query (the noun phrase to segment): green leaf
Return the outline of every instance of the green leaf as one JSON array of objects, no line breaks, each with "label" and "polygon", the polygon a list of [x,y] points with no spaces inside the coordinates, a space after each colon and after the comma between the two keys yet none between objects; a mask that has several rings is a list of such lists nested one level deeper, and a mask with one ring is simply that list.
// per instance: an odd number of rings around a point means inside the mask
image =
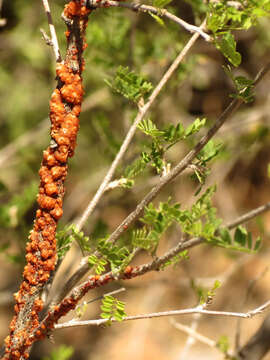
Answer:
[{"label": "green leaf", "polygon": [[165,27],[165,24],[161,17],[157,15],[152,13],[153,12],[148,12],[150,16],[152,16],[155,20],[160,26]]},{"label": "green leaf", "polygon": [[258,251],[261,245],[261,241],[263,240],[259,237],[258,237],[255,243],[254,250],[256,253]]},{"label": "green leaf", "polygon": [[155,138],[159,137],[164,134],[164,131],[159,130],[153,122],[149,119],[145,119],[139,123],[137,127],[144,133],[147,135],[152,136],[150,137]]},{"label": "green leaf", "polygon": [[118,300],[112,296],[110,295],[105,295],[102,301],[101,309],[103,312],[101,313],[101,317],[109,320],[114,319],[119,322],[123,320],[123,319],[126,315],[125,310],[124,312],[125,303]]},{"label": "green leaf", "polygon": [[56,349],[52,351],[50,356],[48,358],[47,356],[42,358],[42,360],[68,360],[73,355],[74,351],[72,347],[64,345],[61,345]]},{"label": "green leaf", "polygon": [[240,246],[244,246],[246,245],[247,235],[248,235],[247,231],[244,227],[240,226],[238,226],[235,231],[234,238],[234,242],[240,245]]},{"label": "green leaf", "polygon": [[222,36],[221,40],[216,41],[216,46],[231,63],[236,67],[240,65],[241,61],[241,55],[236,49],[236,43],[233,36],[230,31],[228,31]]},{"label": "green leaf", "polygon": [[153,87],[151,83],[147,81],[141,76],[136,74],[132,71],[129,71],[128,67],[119,66],[116,75],[114,79],[110,80],[104,80],[115,92],[119,93],[128,99],[133,101],[137,103],[140,99],[146,97],[151,92]]},{"label": "green leaf", "polygon": [[229,348],[229,341],[227,336],[223,335],[224,336],[221,336],[217,342],[217,346],[221,351],[222,352],[226,354],[228,352]]},{"label": "green leaf", "polygon": [[185,132],[185,137],[188,137],[196,133],[205,125],[206,121],[206,119],[204,118],[202,119],[198,118],[189,126],[188,127]]}]

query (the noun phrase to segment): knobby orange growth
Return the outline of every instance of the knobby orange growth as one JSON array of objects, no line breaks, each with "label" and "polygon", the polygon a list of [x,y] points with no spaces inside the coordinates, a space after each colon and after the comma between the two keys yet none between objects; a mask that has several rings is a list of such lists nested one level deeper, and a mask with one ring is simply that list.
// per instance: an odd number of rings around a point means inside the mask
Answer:
[{"label": "knobby orange growth", "polygon": [[43,153],[42,165],[39,172],[40,178],[39,192],[37,198],[38,206],[33,229],[30,233],[29,240],[26,247],[26,264],[23,274],[23,279],[19,291],[14,295],[16,303],[14,309],[15,314],[10,325],[10,334],[5,340],[6,349],[3,359],[18,360],[28,359],[31,345],[35,339],[32,335],[39,326],[39,314],[43,307],[41,296],[42,291],[48,281],[57,261],[56,244],[55,236],[57,223],[63,214],[62,205],[64,193],[64,183],[67,173],[67,158],[73,156],[79,127],[79,118],[83,94],[82,79],[81,74],[84,67],[84,62],[82,58],[82,53],[86,46],[84,36],[90,10],[83,5],[84,1],[74,0],[65,5],[64,14],[68,28],[66,32],[67,42],[67,53],[65,61],[57,65],[56,71],[58,82],[57,88],[53,92],[50,103],[51,137],[51,144]]}]

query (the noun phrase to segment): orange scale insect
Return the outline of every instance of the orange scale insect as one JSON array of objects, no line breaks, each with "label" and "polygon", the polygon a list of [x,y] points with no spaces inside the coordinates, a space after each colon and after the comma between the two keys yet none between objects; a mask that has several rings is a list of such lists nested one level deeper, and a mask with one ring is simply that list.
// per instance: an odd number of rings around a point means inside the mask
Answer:
[{"label": "orange scale insect", "polygon": [[86,6],[82,6],[81,11],[81,16],[86,16],[91,13],[91,10],[86,8]]},{"label": "orange scale insect", "polygon": [[39,171],[39,175],[41,179],[42,180],[48,176],[50,176],[50,172],[47,168],[46,166],[41,166],[40,170]]},{"label": "orange scale insect", "polygon": [[[41,208],[49,210],[53,209],[56,203],[55,199],[52,198],[48,196],[44,195],[39,195],[37,201]],[[44,220],[44,226],[46,222]],[[38,222],[40,220],[39,218]]]},{"label": "orange scale insect", "polygon": [[[67,162],[68,154],[69,153],[63,153],[59,151],[55,151],[55,157],[58,161],[62,163],[66,163]],[[56,178],[54,174],[53,177],[55,179],[59,178],[56,175]],[[55,170],[53,173],[55,174]],[[60,177],[63,175],[58,176]]]},{"label": "orange scale insect", "polygon": [[34,302],[34,306],[37,312],[40,312],[43,308],[43,301],[40,299],[36,299]]},{"label": "orange scale insect", "polygon": [[28,273],[24,276],[27,281],[28,279],[29,284],[32,285],[37,285],[38,283],[38,282],[32,274]]},{"label": "orange scale insect", "polygon": [[[41,251],[41,255],[42,259],[48,260],[46,259],[50,258],[53,254],[53,251],[51,250],[44,249]],[[41,273],[40,275],[42,275]]]},{"label": "orange scale insect", "polygon": [[[51,97],[51,101],[54,102],[59,101],[59,99],[61,99],[60,93],[59,89],[55,89],[52,94]],[[59,65],[57,65],[56,72],[57,73]]]},{"label": "orange scale insect", "polygon": [[128,274],[132,273],[133,269],[131,266],[127,266],[124,271],[124,273],[128,275]]},{"label": "orange scale insect", "polygon": [[58,193],[58,188],[56,184],[54,183],[47,183],[49,184],[45,184],[45,186],[44,186],[46,194],[50,196],[53,195],[54,195]]},{"label": "orange scale insect", "polygon": [[33,256],[33,254],[31,253],[27,253],[25,257],[28,263],[32,261],[31,260]]},{"label": "orange scale insect", "polygon": [[[35,225],[37,225],[37,227],[43,229],[46,224],[46,222],[43,216],[42,218],[38,218],[36,221]],[[39,198],[42,198],[40,197],[44,198],[44,195],[39,195],[38,198],[38,204],[39,202]],[[39,205],[41,206],[40,203]]]},{"label": "orange scale insect", "polygon": [[19,311],[20,310],[18,305],[16,303],[14,306],[14,311],[17,315]]},{"label": "orange scale insect", "polygon": [[59,207],[56,208],[50,211],[51,215],[56,219],[54,220],[58,220],[62,217],[63,213],[63,210]]},{"label": "orange scale insect", "polygon": [[45,270],[49,271],[54,270],[55,266],[55,262],[54,258],[50,258],[52,259],[49,259],[45,261],[44,260],[43,266],[44,270]]},{"label": "orange scale insect", "polygon": [[76,10],[76,3],[73,2],[75,1],[73,1],[69,2],[69,3],[65,5],[64,10],[64,15],[69,18],[70,18],[75,15],[74,14]]},{"label": "orange scale insect", "polygon": [[[68,67],[63,63],[58,63],[56,67],[56,71],[57,77],[58,75],[61,79],[61,75],[67,73],[68,71]],[[58,88],[57,90],[56,88],[57,92],[59,92]]]},{"label": "orange scale insect", "polygon": [[42,215],[42,210],[40,209],[39,208],[36,212],[36,218],[43,216]]},{"label": "orange scale insect", "polygon": [[36,338],[41,338],[42,334],[40,330],[37,330],[35,334],[36,336]]},{"label": "orange scale insect", "polygon": [[[19,359],[21,357],[21,353],[17,350],[13,351],[11,354],[15,359]],[[24,355],[23,353],[22,355]]]},{"label": "orange scale insect", "polygon": [[67,145],[67,147],[70,143],[69,138],[67,136],[63,136],[59,135],[60,136],[57,136],[55,140],[56,140],[56,141],[59,146],[63,145]]},{"label": "orange scale insect", "polygon": [[42,251],[44,249],[49,249],[50,247],[50,242],[48,241],[41,241],[43,242],[39,243],[39,250]]},{"label": "orange scale insect", "polygon": [[77,118],[80,114],[81,110],[81,105],[74,105],[73,109],[72,110],[72,114],[74,114]]},{"label": "orange scale insect", "polygon": [[[51,233],[49,231],[47,227],[46,228],[42,230],[42,234],[43,238],[45,238],[49,237]],[[44,243],[44,242],[47,243],[45,241],[43,242],[40,244],[39,245],[40,248],[40,245]]]},{"label": "orange scale insect", "polygon": [[51,174],[53,178],[53,179],[57,180],[55,179],[61,178],[61,177],[66,175],[66,167],[65,167],[56,166],[51,168]]},{"label": "orange scale insect", "polygon": [[54,181],[53,180],[52,176],[48,173],[49,174],[41,178],[41,181],[45,184],[50,184]]},{"label": "orange scale insect", "polygon": [[57,161],[54,156],[50,151],[46,150],[43,153],[43,158],[45,162],[46,162],[48,166],[53,166],[57,164]]}]

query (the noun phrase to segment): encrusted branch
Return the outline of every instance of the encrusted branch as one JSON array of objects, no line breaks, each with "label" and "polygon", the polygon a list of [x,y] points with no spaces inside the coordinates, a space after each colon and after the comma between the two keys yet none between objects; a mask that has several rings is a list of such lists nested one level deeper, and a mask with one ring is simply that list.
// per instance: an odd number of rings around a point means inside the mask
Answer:
[{"label": "encrusted branch", "polygon": [[73,156],[76,143],[76,138],[79,127],[79,117],[83,94],[82,79],[81,74],[84,67],[84,62],[82,56],[83,51],[86,46],[84,36],[90,10],[86,8],[80,0],[69,1],[65,7],[63,15],[68,29],[66,33],[67,41],[67,51],[65,61],[57,64],[56,72],[58,81],[57,87],[53,92],[50,103],[51,137],[51,144],[43,153],[43,159],[39,173],[40,177],[39,192],[37,198],[38,206],[33,229],[30,234],[26,249],[26,264],[23,274],[23,280],[19,290],[15,295],[15,314],[10,325],[10,334],[5,341],[6,348],[3,359],[18,360],[28,359],[33,339],[31,335],[39,325],[39,314],[43,307],[43,302],[41,298],[42,292],[50,277],[51,271],[53,271],[57,260],[55,235],[57,223],[63,214],[62,205],[64,193],[64,183],[67,173],[67,162],[69,157]]}]

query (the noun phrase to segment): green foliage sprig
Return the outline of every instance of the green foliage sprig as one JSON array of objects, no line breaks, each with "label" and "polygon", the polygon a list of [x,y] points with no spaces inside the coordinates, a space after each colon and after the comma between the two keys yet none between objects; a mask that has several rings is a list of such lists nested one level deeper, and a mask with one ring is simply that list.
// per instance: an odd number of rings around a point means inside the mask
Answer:
[{"label": "green foliage sprig", "polygon": [[126,315],[125,310],[125,303],[118,300],[112,296],[110,295],[105,295],[102,301],[101,311],[102,309],[101,317],[105,319],[108,319],[108,323],[106,324],[110,324],[110,319],[114,319],[119,322],[121,322]]},{"label": "green foliage sprig", "polygon": [[42,358],[42,360],[68,360],[73,355],[74,351],[74,350],[71,346],[61,345],[56,349],[52,351],[49,357],[47,356]]},{"label": "green foliage sprig", "polygon": [[116,75],[113,80],[104,80],[115,92],[119,93],[128,99],[136,103],[138,103],[141,98],[145,98],[152,91],[153,87],[151,83],[147,81],[141,76],[132,71],[129,71],[128,67],[119,66],[117,70]]}]

